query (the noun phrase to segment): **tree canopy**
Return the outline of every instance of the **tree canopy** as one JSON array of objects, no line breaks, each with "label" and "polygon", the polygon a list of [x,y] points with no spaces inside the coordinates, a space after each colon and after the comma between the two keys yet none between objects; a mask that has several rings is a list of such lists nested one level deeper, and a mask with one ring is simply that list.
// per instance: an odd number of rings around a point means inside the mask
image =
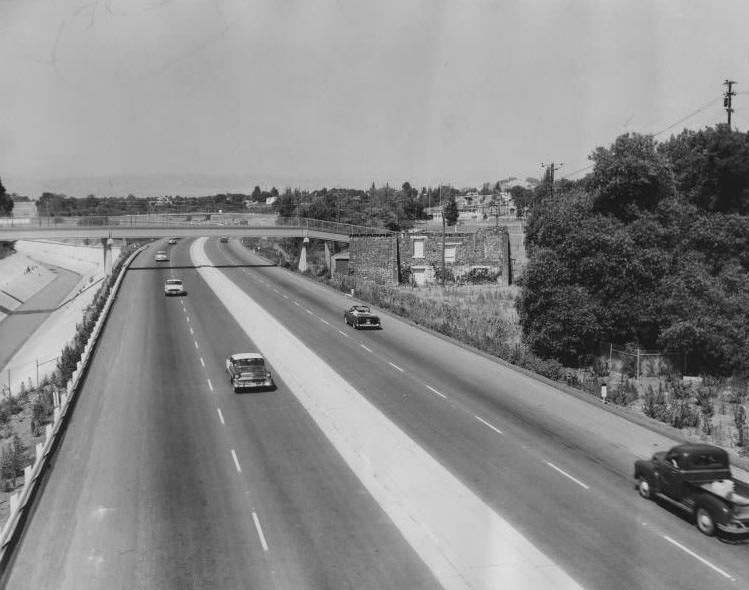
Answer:
[{"label": "tree canopy", "polygon": [[609,148],[597,148],[591,156],[595,166],[591,174],[581,181],[555,184],[554,197],[547,191],[537,189],[531,201],[526,240],[530,259],[523,281],[519,310],[525,335],[534,352],[570,364],[578,364],[595,352],[600,341],[685,353],[691,360],[693,370],[719,375],[749,372],[749,213],[746,200],[749,193],[749,136],[720,126],[696,132],[687,131],[659,145],[649,136],[623,135]]},{"label": "tree canopy", "polygon": [[14,207],[14,202],[11,196],[7,194],[6,190],[2,183],[2,181],[0,178],[0,216],[7,216],[11,214]]}]

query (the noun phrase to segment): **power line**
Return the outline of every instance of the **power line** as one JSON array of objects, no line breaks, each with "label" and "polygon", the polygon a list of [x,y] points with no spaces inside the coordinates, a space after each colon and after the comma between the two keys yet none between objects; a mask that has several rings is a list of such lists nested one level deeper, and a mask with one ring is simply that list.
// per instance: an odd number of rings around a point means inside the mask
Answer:
[{"label": "power line", "polygon": [[690,118],[703,111],[717,102],[718,102],[724,97],[717,97],[715,98],[679,120],[665,128],[651,135],[655,137],[662,134]]},{"label": "power line", "polygon": [[[675,127],[680,124],[719,102],[724,97],[720,96],[711,100],[668,126],[654,133],[650,134],[652,137],[656,137]],[[592,168],[596,165],[593,163],[574,171],[564,175],[562,178],[569,178]],[[746,94],[744,93],[733,93],[736,94]]]}]

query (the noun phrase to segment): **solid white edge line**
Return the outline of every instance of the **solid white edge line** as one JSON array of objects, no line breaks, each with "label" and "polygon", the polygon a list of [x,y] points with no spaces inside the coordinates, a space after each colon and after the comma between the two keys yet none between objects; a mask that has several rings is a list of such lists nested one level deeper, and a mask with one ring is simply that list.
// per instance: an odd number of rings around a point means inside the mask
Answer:
[{"label": "solid white edge line", "polygon": [[217,408],[217,411],[219,419],[222,425],[225,425],[224,417],[220,408]]},{"label": "solid white edge line", "polygon": [[362,344],[360,344],[360,347],[371,353],[373,353],[372,349],[368,348],[366,345]]},{"label": "solid white edge line", "polygon": [[237,457],[236,453],[234,449],[231,449],[231,453],[237,472],[241,473],[242,470]]},{"label": "solid white edge line", "polygon": [[428,385],[425,385],[429,390],[436,394],[444,399],[448,398],[447,397],[446,395],[438,391],[432,387]]},{"label": "solid white edge line", "polygon": [[210,390],[213,391],[214,391],[214,389],[212,383],[210,379],[207,379],[207,382]]},{"label": "solid white edge line", "polygon": [[401,372],[405,372],[404,369],[403,369],[400,367],[391,362],[387,363],[397,370]]},{"label": "solid white edge line", "polygon": [[322,318],[317,318],[323,323],[327,325],[330,325],[330,323],[324,319]]},{"label": "solid white edge line", "polygon": [[663,538],[696,559],[709,567],[731,581],[735,581],[734,577],[697,554],[686,547],[682,545],[667,535],[663,535]]},{"label": "solid white edge line", "polygon": [[476,419],[483,424],[493,430],[499,434],[503,434],[503,432],[499,429],[490,423],[478,416],[475,416]]},{"label": "solid white edge line", "polygon": [[267,543],[258,517],[255,511],[252,512],[253,520],[263,549],[266,553],[269,549],[268,545]]},{"label": "solid white edge line", "polygon": [[548,461],[545,461],[546,464],[558,472],[571,480],[588,491],[589,486],[574,477],[560,468]]},{"label": "solid white edge line", "polygon": [[202,366],[203,366],[204,369],[206,365],[205,364],[203,357],[200,357],[200,361]]}]

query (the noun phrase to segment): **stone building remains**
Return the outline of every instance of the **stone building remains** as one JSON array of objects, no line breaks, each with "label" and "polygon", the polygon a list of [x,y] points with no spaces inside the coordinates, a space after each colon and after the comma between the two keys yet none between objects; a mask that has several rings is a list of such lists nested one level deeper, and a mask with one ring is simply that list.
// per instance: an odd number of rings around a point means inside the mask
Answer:
[{"label": "stone building remains", "polygon": [[[382,284],[412,283],[419,286],[437,282],[441,275],[443,235],[441,231],[423,232],[395,234],[388,236],[352,236],[349,248],[348,274]],[[509,235],[505,226],[482,228],[473,233],[455,232],[445,234],[444,243],[446,276],[459,280],[476,274],[490,277],[502,284],[511,284]]]}]

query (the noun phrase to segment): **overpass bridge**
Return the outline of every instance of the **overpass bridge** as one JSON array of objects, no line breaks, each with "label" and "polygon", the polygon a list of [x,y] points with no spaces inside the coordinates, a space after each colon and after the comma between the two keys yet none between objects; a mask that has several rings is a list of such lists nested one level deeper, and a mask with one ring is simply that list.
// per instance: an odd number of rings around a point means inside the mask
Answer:
[{"label": "overpass bridge", "polygon": [[153,239],[165,237],[196,237],[201,236],[310,238],[328,241],[348,242],[356,236],[392,235],[391,230],[297,217],[280,217],[265,214],[200,212],[202,213],[164,213],[141,215],[65,217],[16,217],[0,218],[0,241],[44,239]]}]

